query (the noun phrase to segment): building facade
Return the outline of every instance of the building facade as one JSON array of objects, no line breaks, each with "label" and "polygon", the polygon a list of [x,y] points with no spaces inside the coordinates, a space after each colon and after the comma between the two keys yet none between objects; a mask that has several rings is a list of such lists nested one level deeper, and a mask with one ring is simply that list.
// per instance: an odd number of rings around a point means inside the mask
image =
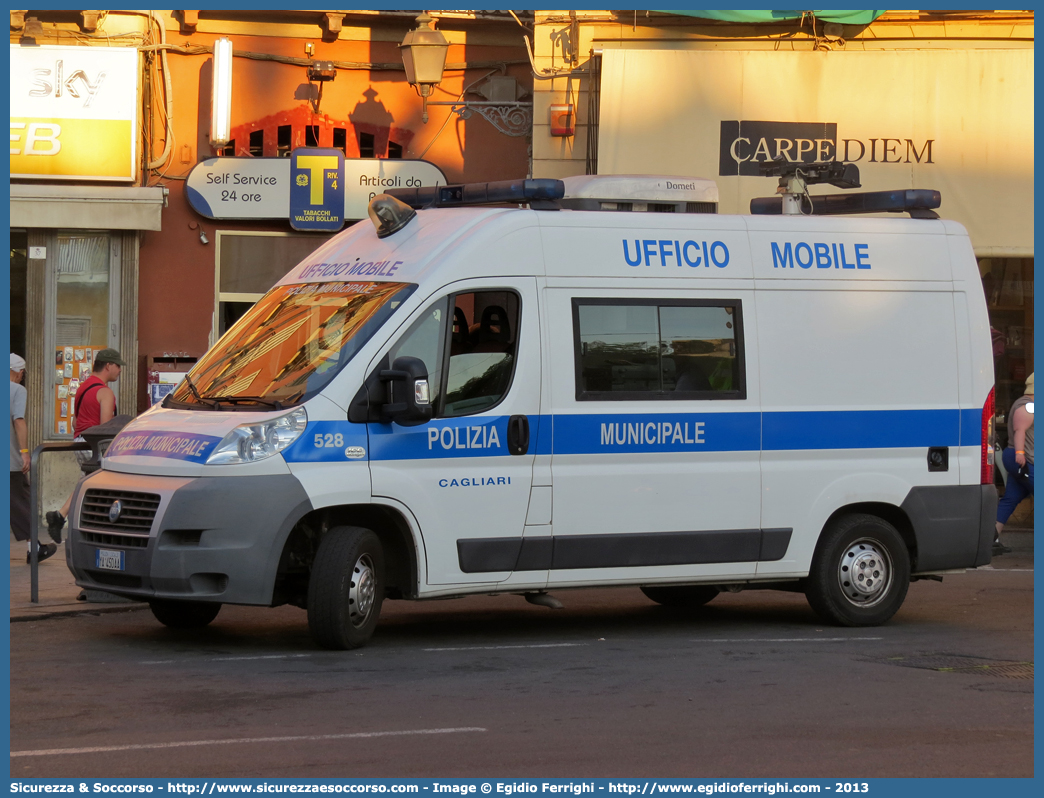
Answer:
[{"label": "building facade", "polygon": [[[364,217],[368,198],[396,180],[484,181],[524,177],[529,169],[531,71],[518,22],[509,13],[432,12],[434,27],[449,41],[444,76],[429,99],[427,123],[417,91],[407,81],[399,45],[417,25],[415,11],[158,11],[11,11],[11,350],[27,357],[31,443],[72,438],[72,398],[97,349],[117,347],[128,361],[117,387],[118,409],[137,414],[157,395],[149,386],[189,367],[254,300],[303,257],[344,226]],[[304,147],[337,153],[343,168],[343,221],[331,229],[295,229],[285,199],[294,152]],[[231,131],[228,142],[211,141],[215,42],[224,37],[232,42]],[[282,191],[273,205],[266,192]]]}]

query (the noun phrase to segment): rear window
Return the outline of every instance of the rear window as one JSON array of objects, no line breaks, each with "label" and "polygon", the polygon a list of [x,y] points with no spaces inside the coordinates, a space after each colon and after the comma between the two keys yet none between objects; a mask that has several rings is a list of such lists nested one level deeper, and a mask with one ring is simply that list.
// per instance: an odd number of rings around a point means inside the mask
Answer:
[{"label": "rear window", "polygon": [[314,396],[340,371],[415,289],[410,283],[338,282],[276,286],[245,313],[188,374],[198,396],[184,379],[170,397],[173,404],[232,408],[242,406],[257,411],[258,406],[289,407]]}]

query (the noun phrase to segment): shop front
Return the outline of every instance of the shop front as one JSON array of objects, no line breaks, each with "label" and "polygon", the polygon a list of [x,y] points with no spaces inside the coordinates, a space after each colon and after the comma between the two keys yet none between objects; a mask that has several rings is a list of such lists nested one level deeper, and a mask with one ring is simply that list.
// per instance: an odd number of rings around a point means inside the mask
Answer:
[{"label": "shop front", "polygon": [[27,360],[28,424],[30,442],[72,439],[74,392],[91,371],[93,353],[108,347],[119,349],[129,363],[115,386],[118,407],[133,412],[136,405],[137,295],[140,233],[160,230],[168,192],[162,187],[135,186],[139,173],[139,52],[133,47],[96,48],[21,44],[11,45],[10,235],[11,239],[11,349]]}]

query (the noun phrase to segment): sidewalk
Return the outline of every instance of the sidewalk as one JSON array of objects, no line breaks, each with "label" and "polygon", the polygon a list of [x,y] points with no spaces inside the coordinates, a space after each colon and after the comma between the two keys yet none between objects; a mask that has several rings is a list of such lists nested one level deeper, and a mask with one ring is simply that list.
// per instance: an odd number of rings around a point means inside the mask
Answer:
[{"label": "sidewalk", "polygon": [[[30,567],[26,562],[27,547],[25,543],[12,540],[10,548],[10,595],[11,607],[10,618],[12,622],[43,619],[50,617],[88,612],[92,613],[122,611],[145,608],[147,604],[111,597],[111,601],[77,600],[82,591],[75,583],[73,576],[66,565],[64,544],[60,545],[57,554],[39,564],[38,603],[31,603],[31,578]],[[108,594],[92,593],[91,599],[104,599]]]}]

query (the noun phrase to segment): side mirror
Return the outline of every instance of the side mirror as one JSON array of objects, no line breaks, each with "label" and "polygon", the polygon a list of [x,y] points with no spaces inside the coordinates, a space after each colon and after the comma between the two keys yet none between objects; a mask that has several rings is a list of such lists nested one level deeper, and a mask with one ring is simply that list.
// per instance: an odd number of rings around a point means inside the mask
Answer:
[{"label": "side mirror", "polygon": [[395,422],[403,426],[415,426],[425,423],[431,419],[433,411],[430,401],[430,393],[426,366],[420,358],[404,356],[396,359],[391,368],[379,371],[379,379],[388,384],[389,403],[382,405],[381,414],[386,420]]}]

